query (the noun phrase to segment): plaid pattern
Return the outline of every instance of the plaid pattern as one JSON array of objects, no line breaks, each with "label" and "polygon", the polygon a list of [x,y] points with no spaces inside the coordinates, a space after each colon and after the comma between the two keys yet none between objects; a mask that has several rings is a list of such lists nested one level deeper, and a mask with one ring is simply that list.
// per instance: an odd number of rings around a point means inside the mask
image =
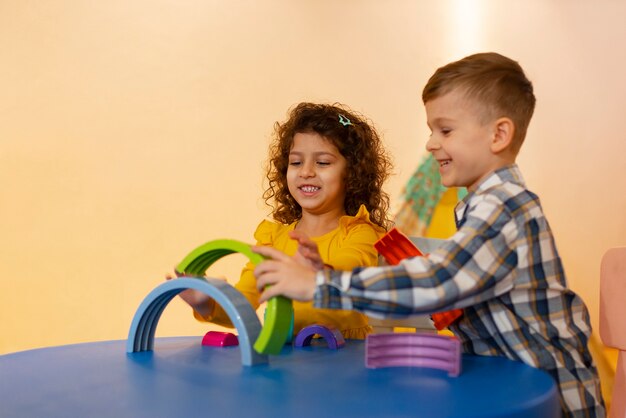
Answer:
[{"label": "plaid pattern", "polygon": [[463,308],[464,316],[449,329],[462,341],[464,352],[478,355],[505,356],[545,370],[551,374],[558,385],[563,412],[565,417],[605,417],[605,411],[597,371],[588,348],[588,340],[591,333],[588,311],[581,298],[567,288],[565,276],[552,233],[537,197],[526,189],[518,167],[514,165],[500,169],[484,180],[475,192],[469,194],[456,208],[458,231],[444,246],[429,255],[405,260],[398,266],[366,268],[358,268],[351,272],[329,271],[317,273],[318,286],[315,296],[315,307],[353,309],[375,316],[421,314]]}]

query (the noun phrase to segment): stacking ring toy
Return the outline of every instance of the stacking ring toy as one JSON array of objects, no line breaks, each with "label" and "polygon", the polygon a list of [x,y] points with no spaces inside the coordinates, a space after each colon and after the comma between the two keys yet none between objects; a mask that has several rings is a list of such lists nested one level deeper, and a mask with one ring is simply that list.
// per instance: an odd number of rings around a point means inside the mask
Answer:
[{"label": "stacking ring toy", "polygon": [[[293,309],[291,300],[283,297],[279,296],[268,299],[263,328],[254,345],[254,349],[261,354],[279,354],[289,337],[293,319]],[[211,241],[194,249],[176,268],[178,272],[195,276],[203,276],[205,272],[214,262],[227,255],[234,253],[240,253],[244,255],[255,265],[263,261],[264,257],[252,251],[250,245],[239,241],[223,239]]]}]

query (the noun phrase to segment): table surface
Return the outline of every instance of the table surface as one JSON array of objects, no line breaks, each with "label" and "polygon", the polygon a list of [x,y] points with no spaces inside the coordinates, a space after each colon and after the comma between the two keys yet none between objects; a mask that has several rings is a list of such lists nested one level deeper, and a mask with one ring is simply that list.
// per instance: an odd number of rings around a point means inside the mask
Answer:
[{"label": "table surface", "polygon": [[153,352],[125,353],[126,340],[69,345],[19,352],[0,356],[0,417],[11,417],[178,417],[206,416],[247,417],[418,417],[429,418],[510,417],[555,418],[559,416],[558,397],[554,380],[543,371],[503,358],[463,356],[461,376],[449,377],[446,372],[434,369],[403,367],[368,369],[364,366],[365,345],[362,341],[348,340],[343,349],[331,350],[320,341],[303,348],[285,347],[280,355],[270,357],[269,365],[242,366],[239,347],[203,347],[200,337],[156,338]]}]

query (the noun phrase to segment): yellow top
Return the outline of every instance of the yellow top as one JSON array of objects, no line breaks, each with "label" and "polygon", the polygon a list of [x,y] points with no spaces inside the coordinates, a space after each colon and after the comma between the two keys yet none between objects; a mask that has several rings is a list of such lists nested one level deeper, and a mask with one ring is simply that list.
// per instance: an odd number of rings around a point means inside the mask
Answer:
[{"label": "yellow top", "polygon": [[[341,216],[338,228],[319,237],[311,238],[317,243],[323,261],[338,270],[350,270],[359,266],[375,266],[378,262],[378,254],[373,245],[386,231],[370,221],[368,212],[363,204],[355,216]],[[312,302],[294,302],[294,336],[307,325],[318,324],[332,326],[340,330],[346,339],[364,339],[371,330],[366,316],[354,311],[312,308]],[[271,246],[290,255],[296,254],[297,242],[288,237],[288,232],[294,230],[296,223],[286,225],[264,220],[259,225],[254,235],[258,245]],[[254,267],[250,262],[244,267],[239,281],[235,286],[246,298],[255,310],[259,307],[259,293],[256,288],[256,280],[253,273]],[[199,321],[211,322],[224,326],[233,327],[231,322],[223,309],[216,305],[212,316],[204,318],[194,311],[194,315]]]},{"label": "yellow top", "polygon": [[430,238],[449,239],[456,231],[455,217],[454,210],[459,200],[457,187],[450,187],[441,196],[439,201],[433,211],[431,220],[425,232],[424,236]]}]

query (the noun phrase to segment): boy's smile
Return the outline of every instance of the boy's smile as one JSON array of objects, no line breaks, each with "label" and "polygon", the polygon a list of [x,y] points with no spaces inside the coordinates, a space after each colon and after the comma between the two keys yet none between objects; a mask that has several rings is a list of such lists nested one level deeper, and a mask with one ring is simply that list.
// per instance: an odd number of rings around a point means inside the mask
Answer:
[{"label": "boy's smile", "polygon": [[470,102],[463,93],[457,89],[429,101],[425,103],[428,124],[432,133],[425,147],[438,162],[442,184],[447,187],[466,187],[472,191],[477,186],[481,179],[500,166],[501,162],[500,158],[492,152],[491,145],[495,134],[493,121],[488,121],[482,124],[480,111],[478,106]]}]

